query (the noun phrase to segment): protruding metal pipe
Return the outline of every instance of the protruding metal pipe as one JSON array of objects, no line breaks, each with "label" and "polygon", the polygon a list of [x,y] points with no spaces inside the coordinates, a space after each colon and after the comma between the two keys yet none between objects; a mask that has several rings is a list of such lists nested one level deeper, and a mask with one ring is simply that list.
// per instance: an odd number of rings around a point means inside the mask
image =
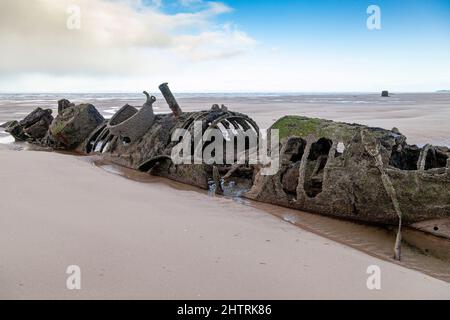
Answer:
[{"label": "protruding metal pipe", "polygon": [[159,86],[159,88],[169,106],[173,113],[177,117],[181,115],[182,111],[178,103],[170,90],[168,86],[168,83],[164,83]]}]

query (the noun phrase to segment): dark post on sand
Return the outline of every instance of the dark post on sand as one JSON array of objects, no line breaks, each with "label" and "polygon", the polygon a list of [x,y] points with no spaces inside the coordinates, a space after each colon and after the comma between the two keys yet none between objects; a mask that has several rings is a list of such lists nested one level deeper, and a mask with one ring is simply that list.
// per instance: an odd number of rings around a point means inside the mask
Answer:
[{"label": "dark post on sand", "polygon": [[159,86],[159,88],[170,108],[175,116],[177,117],[181,115],[182,111],[178,103],[170,90],[168,86],[168,83],[164,83]]}]

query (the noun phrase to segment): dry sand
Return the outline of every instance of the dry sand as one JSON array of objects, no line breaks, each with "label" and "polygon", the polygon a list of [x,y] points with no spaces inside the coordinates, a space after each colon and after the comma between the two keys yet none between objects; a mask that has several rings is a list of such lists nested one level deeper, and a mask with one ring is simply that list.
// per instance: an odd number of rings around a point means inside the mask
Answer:
[{"label": "dry sand", "polygon": [[[385,298],[420,299],[425,298],[450,299],[450,284],[389,262],[383,261],[303,230],[257,209],[241,205],[229,199],[208,196],[200,192],[175,190],[167,185],[141,183],[108,173],[79,157],[43,152],[0,150],[0,298],[8,299],[41,298],[80,298],[211,299],[376,299]],[[82,289],[73,291],[66,290],[66,268],[70,265],[80,265],[82,273]],[[368,290],[366,268],[371,265],[378,265],[381,269],[381,290]]]}]

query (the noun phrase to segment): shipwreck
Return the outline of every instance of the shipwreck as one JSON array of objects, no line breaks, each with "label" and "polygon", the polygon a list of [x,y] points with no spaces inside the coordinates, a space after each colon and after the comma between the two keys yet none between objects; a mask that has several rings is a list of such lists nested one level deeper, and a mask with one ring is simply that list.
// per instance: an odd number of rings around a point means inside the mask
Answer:
[{"label": "shipwreck", "polygon": [[[184,113],[166,83],[161,85],[160,89],[172,112],[168,114],[155,114],[152,107],[157,98],[144,92],[146,100],[140,107],[125,105],[109,120],[105,120],[92,104],[75,105],[66,100],[58,101],[58,114],[53,118],[50,110],[37,109],[24,119],[5,124],[7,130],[17,139],[59,150],[75,151],[87,155],[99,155],[103,159],[119,165],[221,193],[238,195],[246,198],[290,208],[361,222],[398,226],[405,226],[450,241],[450,148],[428,144],[422,147],[407,144],[406,137],[395,128],[390,130],[299,116],[285,116],[274,123],[270,129],[278,129],[280,141],[279,148],[280,168],[275,175],[261,175],[262,165],[238,162],[239,154],[235,155],[235,164],[177,164],[172,161],[171,155],[173,150],[181,141],[171,141],[172,133],[179,128],[190,132],[194,130],[194,123],[200,121],[203,132],[210,128],[232,129],[237,135],[246,130],[253,130],[258,136],[259,130],[257,123],[245,114],[231,111],[225,106],[213,105],[210,110]],[[224,144],[231,137],[223,135]],[[246,150],[247,155],[256,150]]]}]

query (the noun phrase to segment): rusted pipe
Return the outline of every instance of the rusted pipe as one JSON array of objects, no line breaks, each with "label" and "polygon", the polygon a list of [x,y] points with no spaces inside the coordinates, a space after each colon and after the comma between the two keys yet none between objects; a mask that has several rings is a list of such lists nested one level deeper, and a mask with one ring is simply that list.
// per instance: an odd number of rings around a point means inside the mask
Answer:
[{"label": "rusted pipe", "polygon": [[170,108],[175,116],[177,117],[181,115],[182,111],[178,103],[170,90],[168,86],[168,83],[164,83],[159,86],[159,88]]}]

